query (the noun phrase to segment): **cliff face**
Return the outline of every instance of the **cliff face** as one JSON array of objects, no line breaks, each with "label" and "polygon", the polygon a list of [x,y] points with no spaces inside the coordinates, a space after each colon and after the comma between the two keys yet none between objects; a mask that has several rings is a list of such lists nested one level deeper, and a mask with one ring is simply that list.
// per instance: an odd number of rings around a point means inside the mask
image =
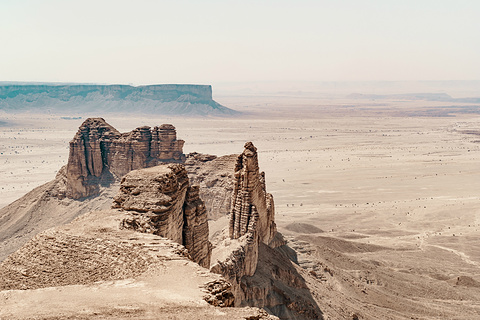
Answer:
[{"label": "cliff face", "polygon": [[259,173],[257,150],[253,143],[247,142],[243,153],[238,156],[235,169],[234,189],[232,199],[232,209],[230,223],[230,238],[236,239],[249,233],[257,232],[260,241],[266,244],[273,240],[276,232],[276,226],[274,220],[274,211],[273,196],[266,192],[265,179],[264,172]]},{"label": "cliff face", "polygon": [[127,85],[52,85],[45,84],[43,85],[21,85],[11,84],[0,86],[0,99],[14,98],[24,95],[28,95],[41,94],[47,97],[60,97],[64,100],[74,97],[87,97],[95,93],[117,100],[133,96],[142,96],[154,100],[170,101],[187,94],[199,100],[212,100],[212,87],[209,85],[190,85],[176,84],[152,85],[135,87]]},{"label": "cliff face", "polygon": [[243,276],[253,276],[257,268],[259,243],[271,244],[276,234],[276,226],[274,220],[273,196],[266,192],[265,179],[264,173],[259,172],[257,150],[252,142],[247,142],[243,153],[237,157],[233,182],[233,192],[231,198],[231,209],[228,232],[230,240],[222,246],[230,247],[231,253],[229,257],[223,261],[219,261],[212,267],[213,271],[224,275],[237,284],[237,295],[244,295],[239,285]]},{"label": "cliff face", "polygon": [[238,112],[220,105],[212,99],[212,87],[208,85],[194,85],[172,84],[142,86],[136,87],[124,85],[23,85],[11,84],[13,85],[0,85],[0,110],[20,112],[24,111],[47,112],[55,111],[64,113],[75,113],[94,112],[98,114],[99,110],[106,113],[116,113],[120,112],[129,113],[179,114],[200,115],[234,115]]},{"label": "cliff face", "polygon": [[[183,246],[188,250],[179,249],[200,265],[224,277],[229,282],[211,283],[211,296],[206,300],[215,305],[259,306],[285,319],[321,319],[322,315],[296,265],[291,262],[289,249],[281,235],[275,231],[273,197],[266,192],[265,175],[259,171],[257,150],[252,143],[246,143],[243,154],[220,157],[192,154],[187,162],[188,172],[200,187],[192,186],[183,164],[166,162],[182,162],[184,158],[182,151],[183,141],[176,140],[175,128],[169,124],[154,128],[140,127],[128,133],[120,133],[100,118],[86,120],[72,140],[68,165],[60,170],[55,180],[9,206],[5,221],[11,225],[4,228],[9,239],[18,239],[19,230],[27,232],[19,243],[8,244],[10,252],[45,228],[67,222],[85,212],[104,208],[104,201],[111,201],[113,188],[120,184],[120,191],[114,199],[113,209],[105,211],[110,222],[103,226],[100,221],[90,220],[93,230],[90,238],[82,247],[58,253],[66,256],[64,260],[73,260],[70,270],[83,270],[82,277],[89,281],[129,278],[139,262],[140,273],[150,268],[148,263],[143,263],[143,255],[136,261],[136,256],[123,253],[119,256],[113,251],[113,261],[99,260],[100,266],[89,269],[84,266],[90,255],[96,259],[98,250],[108,257],[111,230],[118,229],[128,235],[128,240],[152,236],[167,238]],[[40,238],[40,242],[52,242],[48,249],[62,249],[67,244],[83,241],[82,223],[75,223],[75,229],[68,228],[76,237]],[[201,193],[208,195],[211,204],[219,205],[209,212],[214,216],[224,216],[212,225],[215,234],[210,243],[206,207]],[[115,265],[126,262],[132,269],[119,277]],[[50,285],[57,280],[36,269],[34,273]],[[70,277],[69,271],[56,264],[52,269]],[[94,195],[101,190],[100,196],[78,201],[69,198]],[[153,240],[145,249],[156,255],[156,245]],[[24,276],[11,270],[7,272],[16,279]],[[69,259],[81,251],[85,259]],[[106,269],[105,279],[96,271]],[[122,243],[121,235],[115,232],[116,241]],[[75,284],[75,277],[62,284]],[[229,223],[224,213],[230,207]],[[116,181],[107,188],[99,187],[112,181]],[[38,257],[48,255],[40,249]],[[16,282],[8,280],[5,288]],[[97,242],[106,235],[106,241]],[[36,251],[37,244],[30,248]],[[231,195],[231,201],[224,200]],[[118,222],[112,223],[111,217]]]},{"label": "cliff face", "polygon": [[187,190],[186,199],[184,205],[184,211],[183,242],[186,248],[189,250],[192,260],[209,269],[211,259],[212,245],[208,240],[209,236],[209,230],[205,205],[199,195],[199,186],[190,186]]},{"label": "cliff face", "polygon": [[263,310],[255,308],[216,308],[212,306],[230,307],[234,300],[228,284],[220,275],[213,274],[188,259],[185,248],[171,240],[152,234],[142,233],[120,227],[124,216],[116,210],[110,210],[94,211],[85,214],[66,225],[53,228],[39,234],[0,264],[0,319],[22,320],[29,319],[146,319],[198,319],[205,320],[218,319],[258,319],[273,320],[278,318],[269,315]]},{"label": "cliff face", "polygon": [[311,295],[304,279],[299,273],[287,254],[293,251],[286,246],[286,242],[281,234],[277,233],[274,218],[273,196],[266,192],[265,179],[264,173],[259,171],[257,150],[251,142],[247,142],[243,153],[237,157],[233,182],[232,203],[228,230],[214,239],[215,245],[213,253],[214,262],[210,271],[223,275],[232,285],[236,306],[258,306],[266,308],[281,318],[288,319],[322,319],[322,313]]},{"label": "cliff face", "polygon": [[200,186],[199,194],[201,198],[205,203],[209,219],[216,220],[227,215],[231,212],[231,199],[233,191],[233,178],[236,161],[238,155],[228,155],[217,157],[213,155],[208,155],[196,153],[191,153],[186,156],[185,167],[187,169],[191,183]]},{"label": "cliff face", "polygon": [[97,194],[99,190],[99,186],[110,182],[117,178],[121,177],[132,170],[154,166],[164,162],[183,162],[185,158],[183,151],[184,140],[177,140],[174,126],[167,124],[152,128],[146,126],[138,128],[128,133],[120,133],[101,118],[88,118],[80,127],[76,135],[70,143],[70,149],[69,158],[66,170],[66,196],[75,199]]},{"label": "cliff face", "polygon": [[197,262],[202,266],[208,268],[210,264],[211,252],[212,248],[208,238],[209,233],[207,219],[207,215],[203,201],[198,197],[198,187],[190,186],[186,170],[181,164],[170,164],[130,172],[122,180],[119,193],[114,199],[113,208],[121,209],[126,216],[122,221],[123,227],[164,237],[184,245],[193,261]]},{"label": "cliff face", "polygon": [[[251,142],[247,142],[243,153],[237,157],[233,182],[234,187],[231,199],[232,203],[229,223],[228,240],[218,245],[221,250],[229,252],[217,261],[212,267],[212,271],[223,275],[233,283],[237,295],[242,297],[246,294],[239,287],[243,276],[253,276],[257,268],[259,243],[269,244],[273,240],[276,233],[273,208],[273,197],[266,192],[264,174],[259,172],[257,150]],[[240,301],[245,299],[236,299]]]}]

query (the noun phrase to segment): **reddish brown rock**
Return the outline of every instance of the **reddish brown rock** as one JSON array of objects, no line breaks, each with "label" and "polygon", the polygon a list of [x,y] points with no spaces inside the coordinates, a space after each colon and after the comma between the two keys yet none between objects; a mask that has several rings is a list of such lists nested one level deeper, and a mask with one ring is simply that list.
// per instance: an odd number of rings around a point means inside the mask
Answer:
[{"label": "reddish brown rock", "polygon": [[183,151],[184,140],[176,140],[176,132],[174,126],[167,124],[152,128],[146,126],[140,127],[128,133],[120,133],[101,118],[88,118],[80,127],[76,135],[70,143],[70,151],[66,174],[66,197],[77,199],[97,194],[99,190],[100,185],[109,183],[133,170],[155,166],[161,163],[170,162],[184,162],[185,158]]},{"label": "reddish brown rock", "polygon": [[94,194],[98,192],[100,180],[104,168],[104,164],[101,145],[108,145],[112,139],[116,139],[121,135],[118,131],[100,118],[88,118],[80,127],[70,144],[70,150],[66,173],[66,193],[68,197],[76,199]]}]

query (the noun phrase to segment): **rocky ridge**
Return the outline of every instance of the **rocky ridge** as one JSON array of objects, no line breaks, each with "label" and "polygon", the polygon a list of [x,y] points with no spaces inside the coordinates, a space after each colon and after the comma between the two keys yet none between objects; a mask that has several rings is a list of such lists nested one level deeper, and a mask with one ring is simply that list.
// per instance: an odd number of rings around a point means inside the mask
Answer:
[{"label": "rocky ridge", "polygon": [[189,259],[185,248],[173,241],[157,235],[139,232],[121,227],[122,221],[128,214],[114,209],[89,212],[68,224],[51,229],[39,234],[0,264],[0,319],[7,319],[151,319],[170,319],[174,318],[217,319],[278,319],[257,308],[217,308],[230,306],[233,302],[229,284],[219,275],[212,274]]},{"label": "rocky ridge", "polygon": [[[60,169],[55,179],[34,189],[21,198],[0,210],[0,262],[37,234],[53,226],[67,223],[80,215],[93,210],[102,210],[110,208],[112,199],[118,191],[121,177],[131,170],[154,166],[160,163],[183,162],[183,140],[177,140],[175,129],[172,125],[163,125],[150,129],[142,127],[123,134],[100,118],[88,118],[81,126],[71,142],[68,164]],[[233,176],[234,156],[216,156],[194,153],[189,155],[185,165],[192,183],[200,186],[199,195],[206,203],[205,208],[210,219],[217,219],[228,214],[230,206],[230,198],[233,188],[231,177]]]},{"label": "rocky ridge", "polygon": [[102,118],[89,118],[83,122],[74,138],[70,143],[69,159],[66,169],[66,190],[65,195],[70,198],[77,199],[98,194],[100,185],[105,185],[133,170],[155,166],[161,163],[170,162],[182,162],[186,159],[183,150],[184,140],[176,140],[176,131],[174,125],[164,124],[158,127],[151,128],[147,126],[140,127],[128,133],[121,133],[111,126]]},{"label": "rocky ridge", "polygon": [[209,232],[208,228],[207,215],[203,201],[198,196],[199,191],[197,186],[191,186],[185,168],[180,164],[168,164],[145,169],[131,171],[122,179],[119,193],[114,199],[113,208],[119,209],[129,216],[122,220],[122,227],[157,235],[167,238],[184,245],[193,261],[206,268],[210,267],[211,245],[208,239]]},{"label": "rocky ridge", "polygon": [[[33,274],[39,282],[51,285],[86,284],[90,281],[117,281],[123,277],[142,276],[148,263],[127,262],[128,258],[144,260],[144,255],[124,255],[122,247],[109,249],[111,228],[168,238],[187,249],[178,252],[225,278],[226,282],[212,283],[210,295],[206,300],[217,306],[259,306],[285,319],[322,319],[322,314],[311,295],[299,268],[290,259],[294,256],[275,227],[273,198],[266,190],[265,175],[259,171],[257,150],[251,142],[246,144],[243,154],[219,157],[196,154],[189,155],[185,165],[174,163],[153,166],[161,161],[146,154],[152,154],[152,144],[145,143],[150,128],[139,128],[127,134],[121,134],[102,119],[88,119],[72,141],[70,165],[74,172],[87,173],[87,180],[82,176],[75,176],[85,190],[94,190],[92,196],[80,201],[66,197],[68,188],[68,165],[60,171],[55,180],[8,207],[5,222],[13,221],[5,238],[7,243],[28,225],[16,225],[16,217],[21,216],[30,221],[53,220],[46,224],[32,225],[32,229],[21,238],[27,240],[44,228],[57,225],[52,214],[62,217],[61,223],[67,222],[90,209],[106,209],[107,215],[116,222],[113,227],[109,221],[107,228],[98,222],[98,214],[89,213],[76,219],[96,226],[93,240],[84,240],[77,222],[75,235],[48,235],[40,234],[23,248],[39,248],[39,252],[19,250],[21,258],[15,253],[2,264],[5,289],[30,289],[27,279]],[[104,272],[105,278],[97,273],[103,268],[115,270],[117,263],[108,258],[104,264],[98,265],[77,261],[80,265],[65,264],[69,270],[57,265],[43,273],[43,261],[53,249],[52,256],[73,254],[68,247],[78,242],[89,248],[97,248],[106,258],[110,253],[121,258],[132,270]],[[230,208],[229,223],[224,219],[223,231],[213,234],[214,251],[208,239],[209,235],[207,215],[225,217],[226,208]],[[112,153],[118,145],[137,154],[131,162],[111,160],[121,156]],[[24,273],[14,265],[23,264],[17,259],[33,259],[32,272]],[[65,282],[56,282],[74,269],[87,272]],[[148,167],[128,172],[118,184],[119,176],[137,165]],[[207,209],[202,194],[218,207]],[[93,252],[73,245],[80,252],[86,257]],[[104,205],[113,198],[114,202],[112,210]],[[169,127],[169,133],[170,142],[177,140]],[[112,195],[119,184],[121,188],[116,197]],[[25,283],[24,287],[10,287],[16,283]],[[219,197],[231,199],[217,202]],[[140,238],[130,233],[130,239]],[[31,206],[25,208],[26,202],[32,202]],[[192,180],[201,187],[194,186]]]},{"label": "rocky ridge", "polygon": [[265,174],[259,171],[257,150],[252,142],[246,142],[244,152],[237,157],[234,176],[231,211],[228,228],[214,238],[213,264],[210,271],[223,275],[232,285],[236,306],[259,306],[268,310],[281,318],[288,319],[323,319],[322,313],[311,295],[304,279],[290,259],[294,255],[281,234],[277,232],[274,217],[273,196],[266,191]]}]

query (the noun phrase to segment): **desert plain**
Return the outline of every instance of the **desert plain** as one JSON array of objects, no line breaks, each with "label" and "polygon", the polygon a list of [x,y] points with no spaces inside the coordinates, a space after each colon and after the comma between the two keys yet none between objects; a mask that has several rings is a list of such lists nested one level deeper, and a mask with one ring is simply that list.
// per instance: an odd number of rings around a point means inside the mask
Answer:
[{"label": "desert plain", "polygon": [[299,263],[311,276],[307,281],[315,299],[326,318],[340,319],[344,309],[356,310],[359,318],[370,319],[479,319],[480,313],[480,115],[455,111],[441,102],[394,100],[313,99],[309,97],[289,95],[244,97],[227,96],[217,99],[222,104],[244,113],[240,116],[229,118],[192,118],[132,115],[91,114],[74,117],[50,114],[0,114],[0,207],[7,205],[37,186],[51,180],[68,159],[69,142],[85,118],[100,116],[122,133],[144,125],[153,126],[169,122],[176,127],[178,138],[185,140],[184,151],[220,155],[240,153],[245,142],[252,141],[258,149],[260,170],[265,171],[267,190],[274,195],[276,222],[279,230],[297,252]]}]

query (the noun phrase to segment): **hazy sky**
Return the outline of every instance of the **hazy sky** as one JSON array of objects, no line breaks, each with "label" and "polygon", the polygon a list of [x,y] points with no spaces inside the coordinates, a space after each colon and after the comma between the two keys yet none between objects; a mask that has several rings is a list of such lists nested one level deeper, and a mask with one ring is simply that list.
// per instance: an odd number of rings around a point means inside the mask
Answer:
[{"label": "hazy sky", "polygon": [[191,1],[132,0],[128,1],[116,0],[0,0],[0,81],[42,81],[152,84],[150,83],[207,83],[245,81],[443,80],[480,80],[480,0],[336,0],[326,1],[290,0],[255,1],[201,0]]}]

